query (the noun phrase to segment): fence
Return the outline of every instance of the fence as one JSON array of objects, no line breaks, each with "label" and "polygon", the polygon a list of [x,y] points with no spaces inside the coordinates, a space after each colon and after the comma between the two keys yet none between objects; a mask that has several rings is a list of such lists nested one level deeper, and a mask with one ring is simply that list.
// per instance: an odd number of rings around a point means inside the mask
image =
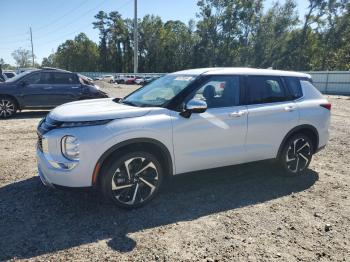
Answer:
[{"label": "fence", "polygon": [[[304,72],[311,75],[315,86],[323,93],[325,94],[346,95],[350,95],[350,71],[312,71],[310,72]],[[100,77],[103,75],[112,75],[115,77],[122,75],[128,75],[130,74],[120,73],[94,72],[82,72],[83,75],[93,78]],[[146,77],[144,76],[156,76],[165,75],[162,73],[140,73],[136,76]],[[131,75],[135,75],[132,72]]]},{"label": "fence", "polygon": [[350,71],[312,71],[310,72],[304,72],[311,75],[315,86],[323,93],[325,94],[346,95],[350,95]]}]

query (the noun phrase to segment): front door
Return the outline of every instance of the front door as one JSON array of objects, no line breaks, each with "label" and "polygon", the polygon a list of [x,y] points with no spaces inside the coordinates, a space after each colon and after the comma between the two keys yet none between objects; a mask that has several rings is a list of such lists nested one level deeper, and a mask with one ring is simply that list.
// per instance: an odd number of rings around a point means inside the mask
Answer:
[{"label": "front door", "polygon": [[174,154],[175,158],[176,173],[182,173],[240,163],[244,160],[245,152],[245,141],[247,129],[247,107],[240,105],[240,76],[211,76],[209,80],[196,91],[188,100],[192,98],[201,99],[207,102],[208,108],[206,112],[199,114],[193,113],[190,118],[184,118],[177,112],[172,112]]},{"label": "front door", "polygon": [[37,72],[32,74],[31,74],[23,80],[25,84],[22,88],[21,91],[22,100],[25,107],[30,107],[34,108],[36,107],[40,108],[47,107],[52,107],[53,103],[51,95],[52,91],[52,74],[48,72]]}]

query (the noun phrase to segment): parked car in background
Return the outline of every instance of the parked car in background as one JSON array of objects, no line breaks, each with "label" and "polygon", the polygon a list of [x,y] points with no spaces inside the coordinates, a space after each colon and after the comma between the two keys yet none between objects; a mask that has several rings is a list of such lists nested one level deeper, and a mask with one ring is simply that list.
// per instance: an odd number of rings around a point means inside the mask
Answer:
[{"label": "parked car in background", "polygon": [[158,79],[160,77],[158,76],[155,76],[151,77],[147,77],[145,78],[143,83],[142,84],[142,85],[146,85]]},{"label": "parked car in background", "polygon": [[15,71],[11,70],[3,70],[3,75],[5,76],[6,80],[16,76],[17,74],[16,75]]},{"label": "parked car in background", "polygon": [[136,83],[134,84],[141,85],[144,83],[145,79],[144,77],[140,77],[136,78],[134,82]]},{"label": "parked car in background", "polygon": [[115,81],[114,76],[112,75],[103,75],[101,79],[103,81],[110,83],[114,83]]},{"label": "parked car in background", "polygon": [[135,78],[135,76],[131,75],[120,75],[116,80],[117,83],[120,84],[124,84],[129,83],[129,84],[134,82]]},{"label": "parked car in background", "polygon": [[326,146],[329,137],[330,111],[332,106],[312,84],[310,75],[294,72],[243,68],[209,68],[182,71],[166,75],[141,88],[122,99],[107,99],[69,103],[54,109],[38,126],[38,141],[37,154],[39,175],[43,183],[48,186],[85,187],[94,186],[99,188],[106,197],[121,207],[130,208],[138,207],[152,200],[158,191],[165,177],[207,169],[270,159],[282,170],[279,174],[289,176],[300,176],[308,167],[314,154]]},{"label": "parked car in background", "polygon": [[62,70],[50,68],[43,68],[41,69],[26,71],[14,77],[9,79],[5,82],[0,84],[0,118],[8,118],[14,115],[18,110],[27,109],[39,109],[52,108],[65,103],[79,100],[99,98],[104,98],[109,97],[104,93],[87,78],[78,74]]},{"label": "parked car in background", "polygon": [[16,74],[18,74],[28,71],[32,71],[37,69],[33,67],[28,67],[30,68],[17,68],[16,70]]},{"label": "parked car in background", "polygon": [[135,80],[138,78],[134,76],[129,76],[125,82],[125,84],[132,85],[130,84],[135,84]]}]

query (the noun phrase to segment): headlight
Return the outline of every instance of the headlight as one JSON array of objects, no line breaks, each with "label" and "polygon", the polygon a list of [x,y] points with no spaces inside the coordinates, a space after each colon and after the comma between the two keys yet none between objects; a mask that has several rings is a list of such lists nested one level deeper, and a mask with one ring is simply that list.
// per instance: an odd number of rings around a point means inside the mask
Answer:
[{"label": "headlight", "polygon": [[69,160],[76,161],[80,160],[79,159],[79,142],[77,138],[73,136],[66,136],[62,138],[61,143],[61,148],[63,156]]},{"label": "headlight", "polygon": [[102,125],[106,124],[112,120],[97,120],[95,121],[90,121],[72,122],[62,122],[60,126],[62,128],[78,127],[91,126]]}]

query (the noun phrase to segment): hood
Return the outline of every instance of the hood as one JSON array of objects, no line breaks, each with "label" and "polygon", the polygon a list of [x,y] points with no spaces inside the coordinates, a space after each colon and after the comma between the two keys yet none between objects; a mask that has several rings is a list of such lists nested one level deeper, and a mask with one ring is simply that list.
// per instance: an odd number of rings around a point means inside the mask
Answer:
[{"label": "hood", "polygon": [[0,82],[0,88],[6,88],[10,87],[15,86],[15,84],[11,82]]},{"label": "hood", "polygon": [[152,110],[149,108],[135,107],[114,102],[112,98],[108,98],[106,99],[100,99],[86,100],[68,103],[57,107],[49,113],[49,117],[55,120],[60,121],[70,122],[79,121],[92,121],[99,120],[116,119],[136,117],[144,116]]}]

